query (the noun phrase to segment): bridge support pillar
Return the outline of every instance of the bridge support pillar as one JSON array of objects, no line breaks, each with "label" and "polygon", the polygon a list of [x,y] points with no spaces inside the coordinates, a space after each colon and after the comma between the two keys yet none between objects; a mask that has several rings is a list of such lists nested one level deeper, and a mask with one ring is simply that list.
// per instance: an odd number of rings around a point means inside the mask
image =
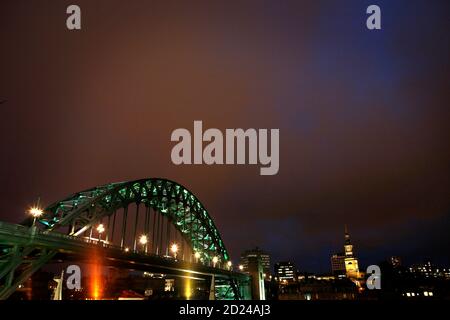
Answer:
[{"label": "bridge support pillar", "polygon": [[213,274],[211,277],[211,281],[209,295],[209,300],[215,300],[215,277]]},{"label": "bridge support pillar", "polygon": [[263,272],[263,268],[260,260],[256,257],[249,257],[248,264],[248,270],[252,278],[251,286],[252,290],[252,300],[265,300],[265,292]]}]

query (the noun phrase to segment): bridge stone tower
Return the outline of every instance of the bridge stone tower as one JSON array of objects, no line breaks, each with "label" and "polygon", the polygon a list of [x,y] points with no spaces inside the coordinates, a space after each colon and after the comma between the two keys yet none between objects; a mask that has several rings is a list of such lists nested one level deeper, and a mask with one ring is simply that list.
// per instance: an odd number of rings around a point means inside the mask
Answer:
[{"label": "bridge stone tower", "polygon": [[265,300],[265,292],[263,272],[263,267],[261,261],[258,257],[249,257],[248,262],[248,272],[252,278],[252,299],[257,300]]}]

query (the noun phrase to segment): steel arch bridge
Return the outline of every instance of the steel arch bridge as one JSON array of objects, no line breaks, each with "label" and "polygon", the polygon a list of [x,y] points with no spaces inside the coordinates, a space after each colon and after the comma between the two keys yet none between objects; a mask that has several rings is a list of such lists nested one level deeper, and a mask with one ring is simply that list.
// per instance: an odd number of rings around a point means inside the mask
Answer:
[{"label": "steel arch bridge", "polygon": [[[240,288],[240,284],[249,282],[248,276],[238,272],[232,272],[226,269],[229,256],[218,230],[204,206],[189,190],[174,181],[158,178],[151,178],[138,180],[107,184],[76,193],[47,207],[42,215],[35,222],[31,217],[17,226],[0,222],[0,299],[7,298],[27,279],[44,265],[55,258],[100,248],[111,261],[122,261],[123,266],[130,259],[134,268],[140,265],[143,271],[150,265],[159,270],[170,270],[174,273],[185,274],[189,269],[189,273],[211,276],[213,283],[220,283],[221,290],[215,289],[215,297],[219,299],[236,299],[248,297],[244,289]],[[168,259],[172,239],[181,244],[180,259]],[[104,240],[102,231],[95,228],[100,225],[107,225]],[[138,238],[144,236],[146,240],[139,243]],[[97,233],[97,238],[92,237]]]}]

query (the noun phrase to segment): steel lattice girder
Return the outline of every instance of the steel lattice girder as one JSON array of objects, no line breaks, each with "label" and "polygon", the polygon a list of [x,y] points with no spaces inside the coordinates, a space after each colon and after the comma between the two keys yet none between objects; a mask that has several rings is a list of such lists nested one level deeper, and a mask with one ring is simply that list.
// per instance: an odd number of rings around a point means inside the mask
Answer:
[{"label": "steel lattice girder", "polygon": [[[126,207],[131,203],[144,204],[158,211],[169,218],[175,226],[185,237],[191,245],[193,250],[198,252],[202,255],[201,260],[210,261],[214,255],[224,262],[229,260],[229,256],[219,233],[207,211],[201,203],[189,190],[175,182],[165,179],[151,178],[132,181],[108,184],[76,193],[47,207],[38,221],[46,230],[55,231],[61,228],[70,226],[74,227],[69,234],[74,235],[80,234],[100,219],[111,214],[117,209]],[[26,220],[24,224],[31,225],[31,220]]]},{"label": "steel lattice girder", "polygon": [[0,300],[7,299],[19,286],[21,284],[46,263],[58,252],[55,250],[48,250],[45,248],[41,248],[27,245],[27,246],[14,245],[10,247],[2,247],[3,255],[0,253],[0,259],[7,259],[0,264],[0,279],[2,283],[0,285]]}]

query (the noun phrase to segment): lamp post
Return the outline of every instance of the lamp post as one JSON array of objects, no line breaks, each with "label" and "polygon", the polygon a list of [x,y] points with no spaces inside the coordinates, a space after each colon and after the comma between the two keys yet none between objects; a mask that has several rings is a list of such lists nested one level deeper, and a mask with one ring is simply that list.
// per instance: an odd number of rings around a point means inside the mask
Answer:
[{"label": "lamp post", "polygon": [[178,250],[178,245],[175,243],[171,245],[171,252],[173,253],[174,257],[174,259],[176,259]]},{"label": "lamp post", "polygon": [[106,230],[105,229],[103,224],[99,224],[96,229],[99,235],[98,236],[98,240],[100,243],[101,239],[101,237],[102,233]]},{"label": "lamp post", "polygon": [[228,261],[227,264],[228,269],[231,271],[232,269],[232,262],[230,261]]},{"label": "lamp post", "polygon": [[194,256],[195,258],[195,262],[198,263],[201,256],[199,252],[195,252]]},{"label": "lamp post", "polygon": [[144,251],[146,247],[147,242],[148,244],[148,239],[146,235],[141,235],[139,239],[139,243],[144,247]]},{"label": "lamp post", "polygon": [[38,218],[43,215],[43,210],[36,206],[37,207],[34,207],[30,208],[28,212],[33,216],[33,222],[32,227],[34,227],[37,219]]},{"label": "lamp post", "polygon": [[212,260],[213,264],[214,269],[215,268],[218,261],[218,257],[216,256],[214,256]]}]

